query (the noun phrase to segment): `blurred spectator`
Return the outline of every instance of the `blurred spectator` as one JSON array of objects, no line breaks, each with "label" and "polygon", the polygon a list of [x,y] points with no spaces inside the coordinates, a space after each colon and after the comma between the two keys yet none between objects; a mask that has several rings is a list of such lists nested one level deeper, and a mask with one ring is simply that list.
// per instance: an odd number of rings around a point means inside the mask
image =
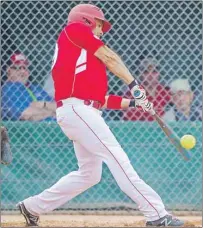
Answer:
[{"label": "blurred spectator", "polygon": [[[165,107],[170,101],[170,94],[169,89],[160,84],[159,80],[160,74],[159,70],[158,69],[158,65],[156,59],[151,56],[148,57],[143,59],[140,64],[139,67],[140,76],[139,77],[141,85],[144,87],[147,93],[148,99],[154,104],[154,108],[157,113],[161,116],[164,114]],[[141,110],[137,108],[132,108],[134,109],[129,109],[124,112],[124,120],[130,120],[149,121],[153,121],[154,119],[148,112],[144,112]],[[126,96],[124,97],[131,98],[132,98],[130,92],[127,92]]]},{"label": "blurred spectator", "polygon": [[170,89],[172,96],[172,102],[170,106],[168,111],[163,116],[164,120],[169,121],[184,121],[188,120],[193,121],[202,120],[202,110],[201,105],[194,102],[194,94],[191,89],[190,85],[187,79],[175,79],[170,85]]},{"label": "blurred spectator", "polygon": [[55,93],[54,83],[52,77],[52,76],[50,73],[47,78],[46,77],[43,89],[50,95],[48,96],[54,97]]},{"label": "blurred spectator", "polygon": [[30,83],[29,84],[28,79],[30,74],[28,68],[29,63],[25,56],[21,52],[17,52],[12,55],[9,63],[7,69],[7,80],[4,84],[2,88],[2,120],[30,120],[34,121],[49,120],[55,120],[55,111],[56,107],[52,97],[49,96],[39,85]]}]

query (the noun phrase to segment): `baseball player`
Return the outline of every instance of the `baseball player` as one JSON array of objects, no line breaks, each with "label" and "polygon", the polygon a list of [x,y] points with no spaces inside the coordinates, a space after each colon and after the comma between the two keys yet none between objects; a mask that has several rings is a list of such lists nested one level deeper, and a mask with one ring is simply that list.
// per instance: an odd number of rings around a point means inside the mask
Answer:
[{"label": "baseball player", "polygon": [[[144,89],[139,86],[137,82],[128,70],[118,55],[103,43],[100,39],[102,35],[110,30],[111,25],[104,17],[103,11],[94,5],[86,4],[79,4],[70,11],[68,18],[68,24],[64,28],[60,34],[56,44],[52,68],[52,73],[55,89],[55,99],[57,103],[57,121],[65,135],[73,142],[75,152],[78,162],[79,169],[63,177],[50,188],[37,195],[28,198],[19,203],[18,206],[25,218],[28,226],[37,226],[40,214],[49,212],[61,206],[89,188],[100,182],[102,173],[102,163],[104,162],[110,170],[122,191],[130,197],[138,206],[139,210],[143,213],[147,220],[146,226],[182,226],[183,222],[171,216],[165,209],[163,202],[158,194],[140,178],[130,163],[129,159],[108,127],[101,116],[100,108],[117,109],[121,109],[138,106],[147,112],[154,114],[153,106],[148,100]],[[115,75],[124,81],[128,86],[134,98],[133,100],[123,99],[122,97],[111,95],[107,96],[107,80],[106,67]]]}]

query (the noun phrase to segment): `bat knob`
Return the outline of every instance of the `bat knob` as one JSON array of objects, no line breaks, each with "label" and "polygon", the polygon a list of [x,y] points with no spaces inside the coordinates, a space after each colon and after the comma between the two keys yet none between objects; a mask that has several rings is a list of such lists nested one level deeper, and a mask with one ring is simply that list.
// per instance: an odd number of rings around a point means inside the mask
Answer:
[{"label": "bat knob", "polygon": [[154,109],[152,109],[148,112],[152,115],[155,115],[156,113]]}]

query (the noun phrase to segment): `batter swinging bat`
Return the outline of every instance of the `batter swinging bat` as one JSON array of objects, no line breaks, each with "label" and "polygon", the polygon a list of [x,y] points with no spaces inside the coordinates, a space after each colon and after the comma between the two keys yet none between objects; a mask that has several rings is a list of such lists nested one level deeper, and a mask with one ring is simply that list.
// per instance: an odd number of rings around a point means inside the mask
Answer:
[{"label": "batter swinging bat", "polygon": [[191,154],[186,149],[182,148],[182,146],[180,144],[180,140],[178,136],[169,128],[159,116],[155,113],[154,116],[157,122],[166,135],[169,139],[170,141],[177,149],[181,154],[186,161],[190,160],[191,158]]}]

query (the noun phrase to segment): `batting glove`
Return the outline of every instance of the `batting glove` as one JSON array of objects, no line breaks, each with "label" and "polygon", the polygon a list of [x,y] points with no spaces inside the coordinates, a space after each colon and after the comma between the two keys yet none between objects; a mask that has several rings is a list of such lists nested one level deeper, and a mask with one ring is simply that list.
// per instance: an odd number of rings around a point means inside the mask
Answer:
[{"label": "batting glove", "polygon": [[148,112],[152,115],[156,114],[155,113],[154,109],[153,108],[153,103],[149,102],[147,98],[142,104],[139,105],[142,107],[142,108],[144,112]]},{"label": "batting glove", "polygon": [[153,103],[149,102],[147,98],[145,101],[138,101],[135,99],[134,99],[130,101],[129,106],[130,107],[136,108],[134,107],[136,107],[145,112],[149,112],[152,116],[153,114],[154,116],[155,112],[153,108]]},{"label": "batting glove", "polygon": [[156,114],[155,113],[154,109],[153,108],[153,103],[149,102],[146,96],[146,91],[140,86],[139,85],[137,81],[135,80],[132,82],[131,82],[128,86],[130,90],[132,95],[134,96],[135,100],[135,106],[141,107],[144,112],[148,112],[152,115]]},{"label": "batting glove", "polygon": [[142,102],[146,100],[147,99],[146,96],[146,91],[140,86],[139,85],[137,81],[135,80],[128,85],[128,86],[131,92],[131,93],[135,99],[135,100],[139,101],[143,101]]}]

